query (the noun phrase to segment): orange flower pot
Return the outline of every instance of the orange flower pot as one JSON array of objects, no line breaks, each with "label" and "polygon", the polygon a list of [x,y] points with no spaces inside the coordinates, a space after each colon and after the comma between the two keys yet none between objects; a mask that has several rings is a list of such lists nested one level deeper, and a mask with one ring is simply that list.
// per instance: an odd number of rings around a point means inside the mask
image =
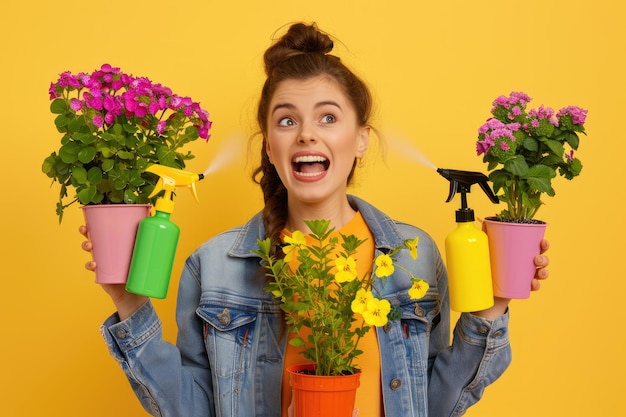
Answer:
[{"label": "orange flower pot", "polygon": [[290,384],[293,390],[294,417],[351,417],[355,406],[356,391],[360,384],[360,372],[351,375],[333,376],[318,376],[314,374],[315,370],[315,364],[293,365],[287,368],[290,375]]}]

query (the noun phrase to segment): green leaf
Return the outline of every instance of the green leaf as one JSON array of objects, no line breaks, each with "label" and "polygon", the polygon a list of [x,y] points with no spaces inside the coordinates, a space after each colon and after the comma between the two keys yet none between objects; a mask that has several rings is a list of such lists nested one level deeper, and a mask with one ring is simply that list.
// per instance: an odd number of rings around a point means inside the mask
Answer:
[{"label": "green leaf", "polygon": [[520,176],[525,176],[529,169],[528,165],[524,157],[520,155],[517,155],[507,160],[504,164],[504,169],[510,172],[515,175]]},{"label": "green leaf", "polygon": [[88,146],[80,150],[77,155],[79,161],[86,164],[87,163],[91,162],[94,158],[96,154],[96,148],[92,146]]},{"label": "green leaf", "polygon": [[129,204],[133,204],[136,202],[137,198],[137,197],[132,190],[128,189],[127,188],[124,192],[124,197],[123,195],[124,201],[124,203]]},{"label": "green leaf", "polygon": [[60,98],[56,98],[58,99],[53,100],[50,105],[50,111],[54,114],[62,114],[68,111],[69,110],[69,106],[65,99]]},{"label": "green leaf", "polygon": [[547,166],[543,165],[536,165],[530,168],[525,178],[530,186],[537,190],[541,192],[549,192],[552,190],[551,183],[551,179],[556,176],[556,172],[551,168]]},{"label": "green leaf", "polygon": [[102,162],[101,167],[103,172],[107,172],[111,170],[113,168],[114,164],[114,160],[112,159],[103,159]]},{"label": "green leaf", "polygon": [[565,139],[572,149],[577,150],[579,145],[579,138],[577,134],[569,131],[564,133]]},{"label": "green leaf", "polygon": [[115,123],[112,127],[112,132],[117,136],[123,136],[124,128],[123,126],[118,123]]},{"label": "green leaf", "polygon": [[564,148],[562,143],[558,141],[554,140],[546,140],[545,143],[551,151],[553,153],[561,157],[564,153]]},{"label": "green leaf", "polygon": [[300,337],[293,337],[289,342],[290,345],[296,347],[300,347],[305,345],[305,341]]},{"label": "green leaf", "polygon": [[78,132],[71,135],[74,139],[79,141],[84,144],[90,144],[96,141],[97,140],[97,136],[89,132],[87,133],[82,132]]},{"label": "green leaf", "polygon": [[54,123],[57,128],[60,131],[64,131],[60,129],[62,129],[66,127],[68,123],[69,120],[68,119],[65,115],[60,115],[55,118]]},{"label": "green leaf", "polygon": [[67,124],[68,130],[71,132],[78,132],[85,124],[85,122],[84,117],[80,116],[75,116],[74,118],[70,119],[68,123]]},{"label": "green leaf", "polygon": [[175,166],[176,153],[168,148],[165,144],[161,146],[158,146],[157,151],[157,155],[159,163],[166,166]]},{"label": "green leaf", "polygon": [[82,190],[77,193],[77,196],[79,200],[82,204],[88,204],[92,202],[97,193],[96,187],[94,186],[90,186]]},{"label": "green leaf", "polygon": [[533,152],[538,150],[539,148],[538,141],[535,139],[531,137],[526,137],[526,138],[523,143],[523,147],[528,150]]},{"label": "green leaf", "polygon": [[71,141],[64,145],[59,149],[59,156],[64,163],[70,164],[76,162],[78,159],[78,154],[81,149],[81,145],[79,143]]},{"label": "green leaf", "polygon": [[53,153],[51,155],[46,158],[45,159],[42,165],[42,172],[44,173],[49,177],[54,177],[56,171],[55,167],[57,159],[56,155],[57,154]]},{"label": "green leaf", "polygon": [[122,150],[120,150],[117,152],[117,156],[121,159],[127,160],[131,160],[134,159],[134,154],[135,153]]},{"label": "green leaf", "polygon": [[79,184],[86,184],[87,182],[87,172],[85,168],[81,166],[76,166],[72,168],[72,176],[75,181]]},{"label": "green leaf", "polygon": [[87,173],[87,179],[90,185],[98,185],[102,180],[103,176],[102,172],[100,168],[96,166],[97,167],[91,167]]}]

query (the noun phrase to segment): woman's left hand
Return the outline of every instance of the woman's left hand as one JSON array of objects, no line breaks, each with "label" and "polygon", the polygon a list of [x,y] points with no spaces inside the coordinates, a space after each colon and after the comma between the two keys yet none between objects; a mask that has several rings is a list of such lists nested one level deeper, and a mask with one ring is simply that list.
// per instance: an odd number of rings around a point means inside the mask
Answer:
[{"label": "woman's left hand", "polygon": [[531,290],[534,291],[539,290],[541,285],[541,281],[547,279],[549,275],[549,271],[545,268],[549,265],[549,258],[543,254],[549,249],[550,244],[547,240],[543,239],[540,244],[540,254],[535,257],[534,260],[535,266],[537,267],[535,275],[531,283]]}]

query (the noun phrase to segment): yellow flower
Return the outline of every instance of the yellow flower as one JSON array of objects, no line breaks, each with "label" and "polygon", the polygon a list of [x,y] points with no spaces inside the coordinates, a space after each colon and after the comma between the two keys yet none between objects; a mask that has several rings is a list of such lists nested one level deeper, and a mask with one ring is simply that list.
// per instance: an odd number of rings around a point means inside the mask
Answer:
[{"label": "yellow flower", "polygon": [[357,291],[354,299],[351,304],[351,308],[354,313],[362,314],[365,310],[367,306],[369,300],[373,299],[373,295],[371,291],[367,291],[362,288]]},{"label": "yellow flower", "polygon": [[413,260],[416,260],[418,256],[417,247],[417,246],[419,242],[419,237],[414,238],[416,239],[405,241],[405,246],[408,247],[411,256]]},{"label": "yellow flower", "polygon": [[341,256],[335,260],[335,265],[337,272],[335,275],[335,280],[340,283],[345,282],[351,282],[357,277],[356,262],[350,255],[348,258]]},{"label": "yellow flower", "polygon": [[367,302],[367,308],[362,314],[365,322],[369,325],[380,327],[385,325],[388,321],[388,315],[391,310],[391,305],[388,300],[372,298]]},{"label": "yellow flower", "polygon": [[306,237],[302,231],[297,230],[292,233],[292,236],[285,236],[283,241],[287,244],[282,248],[284,254],[285,254],[284,258],[285,262],[290,262],[294,255],[295,251],[298,247],[306,245]]},{"label": "yellow flower", "polygon": [[423,279],[418,279],[414,278],[412,281],[412,287],[408,290],[408,294],[411,299],[419,299],[424,297],[429,288],[429,284]]},{"label": "yellow flower", "polygon": [[394,270],[393,260],[388,254],[382,254],[377,257],[375,261],[376,269],[375,273],[377,277],[381,278],[389,276],[393,274]]}]

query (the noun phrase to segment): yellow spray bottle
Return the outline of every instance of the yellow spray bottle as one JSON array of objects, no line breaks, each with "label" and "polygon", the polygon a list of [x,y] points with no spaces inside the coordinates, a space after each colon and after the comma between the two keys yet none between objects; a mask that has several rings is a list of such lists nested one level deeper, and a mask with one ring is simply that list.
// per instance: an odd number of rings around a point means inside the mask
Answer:
[{"label": "yellow spray bottle", "polygon": [[164,190],[164,195],[158,198],[155,204],[155,214],[140,221],[137,233],[126,288],[130,292],[156,298],[166,298],[180,231],[179,227],[170,220],[170,216],[174,208],[174,192],[176,187],[185,186],[190,188],[194,198],[198,201],[195,185],[196,182],[204,178],[204,174],[197,174],[166,166],[155,164],[149,166],[145,171],[158,175],[159,179],[150,197],[154,196]]},{"label": "yellow spray bottle", "polygon": [[488,177],[481,173],[477,172],[443,169],[437,169],[438,173],[450,181],[450,190],[446,202],[450,202],[458,191],[461,195],[461,208],[456,211],[457,228],[446,237],[445,245],[451,308],[458,312],[470,312],[483,310],[492,306],[494,302],[489,250],[488,237],[475,223],[474,211],[467,206],[467,195],[472,185],[478,183],[482,189],[493,203],[500,202],[487,183]]}]

